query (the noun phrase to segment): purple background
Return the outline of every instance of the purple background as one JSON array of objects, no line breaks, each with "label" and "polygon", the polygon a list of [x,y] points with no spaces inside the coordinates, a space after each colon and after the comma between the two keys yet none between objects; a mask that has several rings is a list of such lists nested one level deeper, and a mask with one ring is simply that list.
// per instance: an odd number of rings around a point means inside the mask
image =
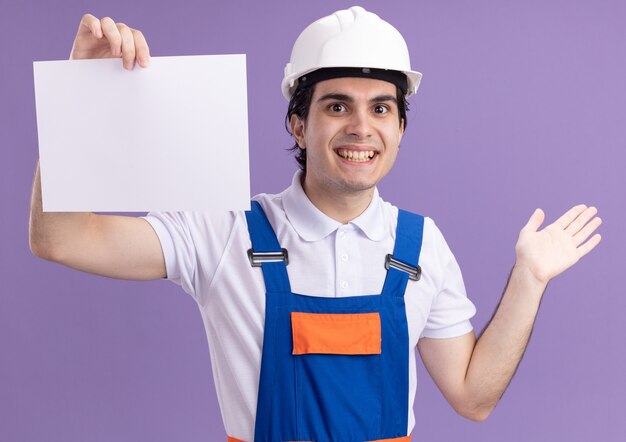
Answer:
[{"label": "purple background", "polygon": [[[624,175],[626,128],[626,5],[618,1],[494,1],[402,2],[365,1],[361,3],[396,26],[409,42],[414,68],[425,73],[421,88],[414,99],[398,165],[380,186],[383,197],[397,205],[432,216],[443,231],[464,272],[467,291],[479,310],[472,323],[480,332],[496,307],[514,258],[514,246],[519,231],[536,207],[544,208],[549,223],[574,204],[583,202],[600,208],[603,241],[595,251],[549,285],[529,348],[515,378],[491,417],[481,425],[460,418],[447,405],[421,365],[418,372],[417,440],[550,441],[626,440],[623,399],[626,395],[623,314],[626,304],[622,291],[624,232],[617,224],[624,219]],[[90,1],[24,2],[2,0],[0,16],[0,135],[3,156],[0,165],[0,275],[0,441],[223,441],[224,433],[215,395],[202,320],[191,297],[172,283],[118,281],[82,273],[33,257],[28,248],[28,210],[33,171],[38,154],[32,70],[33,60],[67,59],[81,14],[107,15],[144,31],[154,56],[224,53],[247,53],[248,69],[252,193],[279,191],[289,184],[295,163],[284,150],[292,142],[282,127],[286,103],[278,90],[283,68],[297,34],[311,21],[353,3],[345,1],[199,2],[159,5],[149,1]]]}]

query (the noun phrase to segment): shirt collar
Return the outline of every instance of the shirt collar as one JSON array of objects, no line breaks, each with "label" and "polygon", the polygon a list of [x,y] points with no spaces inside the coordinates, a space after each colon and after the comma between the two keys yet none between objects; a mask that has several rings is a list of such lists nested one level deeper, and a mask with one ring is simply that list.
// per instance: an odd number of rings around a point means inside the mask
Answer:
[{"label": "shirt collar", "polygon": [[[306,241],[316,241],[324,238],[339,228],[342,224],[321,212],[307,197],[302,187],[301,180],[304,173],[300,170],[294,174],[291,185],[283,194],[283,206],[288,219],[300,237]],[[374,241],[379,241],[383,239],[385,231],[385,214],[383,208],[383,203],[379,197],[378,188],[375,188],[371,202],[365,211],[349,223],[363,231],[368,238]]]}]

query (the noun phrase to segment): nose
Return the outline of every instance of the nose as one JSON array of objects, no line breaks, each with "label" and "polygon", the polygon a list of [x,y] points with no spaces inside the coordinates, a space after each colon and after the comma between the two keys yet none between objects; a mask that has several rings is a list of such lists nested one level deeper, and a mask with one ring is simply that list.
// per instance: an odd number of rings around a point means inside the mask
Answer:
[{"label": "nose", "polygon": [[367,110],[362,109],[358,109],[353,111],[348,121],[345,129],[348,135],[356,136],[359,139],[366,139],[372,136],[373,130],[372,123],[368,114]]}]

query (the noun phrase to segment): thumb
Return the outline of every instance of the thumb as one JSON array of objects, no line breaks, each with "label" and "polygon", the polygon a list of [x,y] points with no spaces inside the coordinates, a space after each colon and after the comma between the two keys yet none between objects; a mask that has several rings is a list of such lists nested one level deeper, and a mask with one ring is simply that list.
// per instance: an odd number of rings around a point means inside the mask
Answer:
[{"label": "thumb", "polygon": [[538,208],[533,212],[530,218],[526,225],[521,229],[524,231],[529,231],[533,232],[537,231],[545,219],[545,215],[542,209]]}]

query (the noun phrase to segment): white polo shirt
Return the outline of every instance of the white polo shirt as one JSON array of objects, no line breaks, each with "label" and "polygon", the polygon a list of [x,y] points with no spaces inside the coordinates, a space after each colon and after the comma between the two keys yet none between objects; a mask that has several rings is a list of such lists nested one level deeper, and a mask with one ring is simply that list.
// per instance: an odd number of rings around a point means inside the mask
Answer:
[{"label": "white polo shirt", "polygon": [[[262,349],[265,306],[265,288],[261,269],[251,267],[246,254],[251,245],[244,212],[151,212],[144,218],[152,225],[160,240],[166,262],[167,278],[180,285],[197,303],[205,325],[217,394],[226,431],[229,436],[248,441],[253,440]],[[359,217],[344,225],[326,216],[309,201],[301,186],[302,172],[297,172],[290,187],[276,195],[260,194],[253,198],[260,203],[277,235],[280,245],[289,251],[288,272],[292,290],[301,294],[328,297],[354,296],[380,293],[385,279],[384,258],[393,251],[398,209],[380,198],[377,189],[369,206]],[[405,295],[409,333],[409,347],[408,435],[412,430],[415,422],[412,409],[416,390],[416,345],[420,337],[441,338],[457,337],[473,330],[469,320],[475,313],[475,307],[467,297],[460,269],[444,238],[432,219],[426,217],[420,261],[422,276],[419,281],[409,281]]]}]

